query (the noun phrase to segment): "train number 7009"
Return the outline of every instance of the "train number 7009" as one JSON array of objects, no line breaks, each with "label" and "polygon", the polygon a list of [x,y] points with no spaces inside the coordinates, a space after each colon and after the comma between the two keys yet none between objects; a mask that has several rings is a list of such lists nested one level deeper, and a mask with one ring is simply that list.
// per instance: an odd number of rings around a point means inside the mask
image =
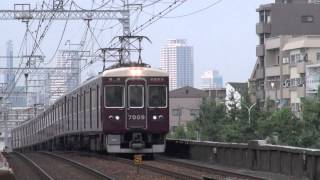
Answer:
[{"label": "train number 7009", "polygon": [[128,119],[131,120],[145,120],[145,115],[128,115]]}]

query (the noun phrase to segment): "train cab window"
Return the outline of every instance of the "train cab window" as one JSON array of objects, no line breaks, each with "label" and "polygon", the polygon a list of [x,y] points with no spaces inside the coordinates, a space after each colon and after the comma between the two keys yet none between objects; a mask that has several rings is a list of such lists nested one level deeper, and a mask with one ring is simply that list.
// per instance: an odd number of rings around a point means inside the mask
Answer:
[{"label": "train cab window", "polygon": [[148,100],[149,104],[149,107],[154,108],[160,108],[167,107],[167,91],[166,86],[149,86],[149,96]]},{"label": "train cab window", "polygon": [[144,87],[140,85],[130,85],[129,88],[129,107],[138,108],[140,108],[144,106]]},{"label": "train cab window", "polygon": [[122,86],[106,86],[104,87],[105,101],[105,106],[108,107],[123,107],[124,105],[124,87]]}]

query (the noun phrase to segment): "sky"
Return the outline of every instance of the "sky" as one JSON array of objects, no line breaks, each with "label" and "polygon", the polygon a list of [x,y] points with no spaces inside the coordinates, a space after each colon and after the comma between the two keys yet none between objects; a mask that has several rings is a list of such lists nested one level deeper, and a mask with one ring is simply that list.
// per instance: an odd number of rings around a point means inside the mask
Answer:
[{"label": "sky", "polygon": [[[218,70],[223,77],[225,82],[244,82],[248,80],[256,60],[255,51],[258,40],[256,35],[255,28],[258,18],[256,11],[259,5],[273,2],[273,0],[223,0],[216,5],[202,12],[189,16],[178,18],[171,18],[178,16],[187,14],[203,8],[217,1],[218,0],[188,0],[186,3],[167,15],[169,18],[163,18],[150,26],[139,34],[147,36],[152,40],[152,44],[144,43],[143,61],[155,67],[159,67],[160,55],[160,48],[165,45],[167,40],[179,38],[186,39],[188,44],[194,47],[194,71],[195,87],[200,87],[200,77],[203,72],[207,70],[214,69]],[[14,53],[18,52],[25,30],[26,24],[18,21],[1,21],[0,24],[1,33],[0,38],[0,56],[5,55],[5,42],[11,39],[14,44]],[[46,60],[51,59],[58,45],[65,23],[64,21],[54,21],[40,46],[46,57]],[[85,22],[77,21],[75,22],[68,22],[64,36],[60,48],[66,48],[64,45],[67,40],[71,40],[72,43],[79,43],[84,32]],[[131,22],[133,27],[142,23],[149,18],[153,12],[157,12],[161,9],[165,8],[168,4],[159,4],[159,5],[147,8],[133,14]],[[18,3],[30,3],[32,7],[41,5],[40,0],[6,0],[0,2],[0,9],[13,9],[13,4]],[[97,36],[100,46],[105,46],[121,27],[118,26],[104,31],[101,35]],[[95,27],[96,32],[108,27],[118,23],[116,22],[98,22]],[[74,1],[82,7],[90,8],[93,0],[76,0]],[[97,69],[93,67],[87,70],[84,74],[96,73]],[[98,7],[102,0],[95,0],[95,7]],[[94,43],[93,49],[98,49],[97,43]],[[3,59],[0,59],[0,65],[3,65]],[[135,19],[137,14],[139,14],[139,19]],[[172,2],[172,0],[167,0],[163,2]],[[30,25],[35,28],[35,23]],[[86,46],[91,47],[90,43]],[[32,42],[30,38],[28,42]],[[54,66],[54,62],[50,66]],[[113,2],[119,2],[119,0]]]}]

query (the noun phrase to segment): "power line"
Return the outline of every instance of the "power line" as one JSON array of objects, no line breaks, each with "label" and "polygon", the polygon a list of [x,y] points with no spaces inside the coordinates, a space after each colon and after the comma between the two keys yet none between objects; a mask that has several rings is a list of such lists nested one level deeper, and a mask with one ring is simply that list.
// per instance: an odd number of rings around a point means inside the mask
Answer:
[{"label": "power line", "polygon": [[167,8],[163,9],[163,10],[152,17],[148,20],[146,21],[142,24],[134,29],[131,33],[132,34],[136,34],[140,32],[146,28],[162,18],[169,13],[175,9],[179,7],[187,1],[188,0],[175,0],[174,2],[170,4]]},{"label": "power line", "polygon": [[175,16],[166,16],[162,18],[180,18],[189,16],[197,14],[202,12],[215,6],[221,3],[223,0],[218,0],[213,3],[205,7],[189,13],[181,15]]},{"label": "power line", "polygon": [[[43,64],[47,65],[50,64],[52,62],[56,55],[59,49],[65,33],[66,28],[68,23],[70,13],[69,15],[68,13],[68,18],[65,22],[63,30],[61,35],[60,38],[58,45],[55,51],[50,60],[46,63]],[[70,11],[72,8],[72,3],[70,6]]]}]

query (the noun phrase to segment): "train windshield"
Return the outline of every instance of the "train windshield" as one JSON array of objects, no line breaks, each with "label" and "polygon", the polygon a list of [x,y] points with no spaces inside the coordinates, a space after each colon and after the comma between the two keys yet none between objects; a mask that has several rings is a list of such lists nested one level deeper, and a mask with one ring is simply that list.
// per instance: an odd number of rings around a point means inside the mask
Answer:
[{"label": "train windshield", "polygon": [[124,87],[122,86],[105,86],[104,90],[105,98],[105,106],[108,107],[123,107],[124,105]]},{"label": "train windshield", "polygon": [[138,108],[140,108],[144,106],[144,87],[140,85],[130,85],[129,88],[129,107]]},{"label": "train windshield", "polygon": [[149,107],[153,107],[157,108],[166,107],[167,105],[167,93],[166,86],[149,86]]}]

